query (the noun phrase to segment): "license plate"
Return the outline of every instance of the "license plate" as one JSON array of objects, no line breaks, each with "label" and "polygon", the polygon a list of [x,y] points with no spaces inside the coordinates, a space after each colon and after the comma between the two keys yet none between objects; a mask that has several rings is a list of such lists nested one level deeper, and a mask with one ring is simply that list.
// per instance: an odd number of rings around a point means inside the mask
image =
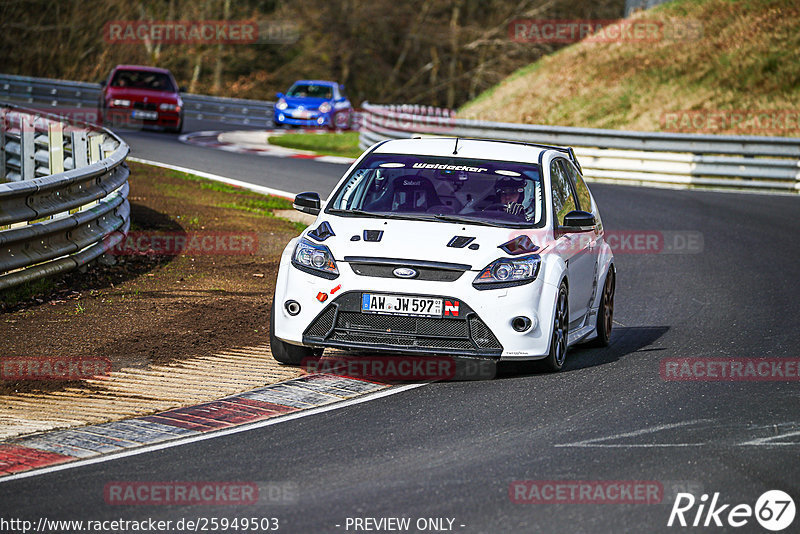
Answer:
[{"label": "license plate", "polygon": [[296,118],[306,119],[310,117],[310,113],[309,111],[301,110],[297,110],[293,112],[293,117]]},{"label": "license plate", "polygon": [[374,313],[396,315],[420,316],[431,317],[442,317],[443,302],[442,299],[428,297],[395,295],[362,293],[361,313]]},{"label": "license plate", "polygon": [[156,111],[134,110],[132,113],[132,118],[136,119],[151,120],[155,120],[159,117]]}]

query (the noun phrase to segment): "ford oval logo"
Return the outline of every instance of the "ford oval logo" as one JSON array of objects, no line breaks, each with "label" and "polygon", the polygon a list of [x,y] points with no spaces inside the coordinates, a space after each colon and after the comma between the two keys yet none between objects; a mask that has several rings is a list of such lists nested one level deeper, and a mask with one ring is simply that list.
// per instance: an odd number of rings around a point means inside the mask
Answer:
[{"label": "ford oval logo", "polygon": [[401,278],[412,278],[417,277],[418,273],[415,269],[404,267],[399,267],[393,270],[394,276]]}]

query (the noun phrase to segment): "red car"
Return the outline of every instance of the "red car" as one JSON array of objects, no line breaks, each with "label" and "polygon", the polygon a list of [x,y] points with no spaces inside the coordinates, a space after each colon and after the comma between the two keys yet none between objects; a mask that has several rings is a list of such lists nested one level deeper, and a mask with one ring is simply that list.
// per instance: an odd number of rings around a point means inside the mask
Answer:
[{"label": "red car", "polygon": [[178,92],[182,90],[169,70],[153,67],[133,65],[118,65],[111,72],[107,80],[101,82],[102,90],[99,111],[102,123],[114,126],[157,126],[176,133],[182,132],[183,123],[183,103]]}]

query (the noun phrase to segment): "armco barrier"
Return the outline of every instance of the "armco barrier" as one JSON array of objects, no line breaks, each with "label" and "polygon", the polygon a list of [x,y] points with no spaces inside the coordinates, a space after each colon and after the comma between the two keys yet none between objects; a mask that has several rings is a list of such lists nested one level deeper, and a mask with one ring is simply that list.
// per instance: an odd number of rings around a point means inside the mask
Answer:
[{"label": "armco barrier", "polygon": [[[101,86],[96,83],[91,83],[0,74],[0,100],[10,101],[45,109],[70,108],[88,109],[96,112],[100,99]],[[273,102],[233,98],[205,96],[181,92],[181,98],[184,103],[184,117],[203,120],[211,120],[243,125],[272,128]]]},{"label": "armco barrier", "polygon": [[574,147],[586,177],[594,180],[635,185],[651,185],[697,187],[800,193],[800,138],[748,136],[727,136],[625,131],[506,123],[460,119],[451,111],[415,105],[383,106],[364,103],[359,145],[364,149],[376,142],[386,139],[408,138],[421,135],[491,138]]},{"label": "armco barrier", "polygon": [[129,172],[125,161],[130,149],[121,139],[108,130],[8,104],[0,104],[0,290],[45,276],[59,273],[83,266],[103,254],[123,238],[130,225],[130,208],[127,198]]}]

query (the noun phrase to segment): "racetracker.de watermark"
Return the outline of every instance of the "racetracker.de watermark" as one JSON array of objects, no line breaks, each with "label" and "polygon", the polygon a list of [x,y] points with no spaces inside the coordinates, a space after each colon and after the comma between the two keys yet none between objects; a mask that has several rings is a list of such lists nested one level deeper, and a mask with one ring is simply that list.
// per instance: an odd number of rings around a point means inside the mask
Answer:
[{"label": "racetracker.de watermark", "polygon": [[[604,230],[603,237],[613,254],[656,254],[660,255],[673,254],[698,254],[704,251],[704,237],[702,233],[697,231],[649,230]],[[509,241],[517,239],[524,239],[524,235],[532,239],[531,243],[542,243],[539,249],[543,249],[545,253],[551,252],[561,254],[572,251],[579,252],[586,250],[598,254],[603,252],[602,247],[592,246],[597,239],[597,235],[593,232],[570,233],[570,239],[558,239],[554,242],[548,242],[547,230],[526,231],[522,230],[513,230],[508,237]]]},{"label": "racetracker.de watermark", "polygon": [[114,481],[106,484],[103,491],[105,502],[110,505],[167,505],[171,506],[198,505],[239,505],[266,504],[292,504],[298,501],[298,486],[295,482],[287,481],[264,482],[220,481]]},{"label": "racetracker.de watermark", "polygon": [[612,43],[617,42],[646,43],[686,41],[691,42],[701,39],[703,35],[703,26],[700,20],[682,20],[668,21],[644,20],[584,19],[516,19],[509,23],[508,29],[510,40],[521,43],[557,43],[564,44],[582,41],[591,42]]},{"label": "racetracker.de watermark", "polygon": [[703,357],[701,358],[663,358],[660,363],[660,374],[662,379],[666,381],[800,381],[800,358],[750,358],[746,357],[736,358],[723,358]]},{"label": "racetracker.de watermark", "polygon": [[196,21],[176,20],[114,20],[106,23],[103,30],[104,41],[113,44],[282,44],[291,44],[299,39],[299,28],[295,23],[286,21],[226,20],[200,20]]},{"label": "racetracker.de watermark", "polygon": [[[96,108],[57,106],[52,107],[33,104],[30,109],[42,115],[13,112],[13,110],[0,114],[3,130],[17,134],[29,132],[47,134],[51,125],[58,127],[64,136],[75,133],[87,135],[98,128],[100,121],[100,116]],[[59,118],[50,120],[47,116],[54,116]]]},{"label": "racetracker.de watermark", "polygon": [[393,382],[398,381],[480,380],[493,379],[496,372],[496,362],[487,359],[471,358],[459,358],[447,356],[381,356],[365,355],[363,356],[328,356],[321,358],[307,358],[302,361],[302,368],[309,373],[323,373],[362,379]]},{"label": "racetracker.de watermark", "polygon": [[739,110],[682,110],[663,112],[660,118],[660,126],[663,131],[682,133],[754,133],[784,136],[795,136],[800,134],[800,109],[776,109],[772,110],[756,109],[741,109]]},{"label": "racetracker.de watermark", "polygon": [[664,489],[662,483],[658,481],[618,480],[517,480],[511,482],[508,489],[509,499],[513,502],[519,504],[660,504],[664,496]]},{"label": "racetracker.de watermark", "polygon": [[27,357],[5,357],[0,360],[0,380],[30,380],[53,381],[64,381],[106,378],[110,376],[112,365],[110,359],[103,357],[66,357],[62,358],[56,357],[41,358]]},{"label": "racetracker.de watermark", "polygon": [[[704,246],[703,233],[695,231],[670,231],[648,230],[614,230],[605,232],[604,238],[614,254],[693,254],[702,253]],[[578,234],[576,243],[591,237]]]},{"label": "racetracker.de watermark", "polygon": [[119,256],[134,255],[155,255],[172,256],[181,254],[190,255],[254,255],[258,248],[258,237],[256,233],[250,232],[241,233],[237,232],[175,232],[169,233],[159,232],[134,231],[129,233],[109,250],[110,254]]}]

